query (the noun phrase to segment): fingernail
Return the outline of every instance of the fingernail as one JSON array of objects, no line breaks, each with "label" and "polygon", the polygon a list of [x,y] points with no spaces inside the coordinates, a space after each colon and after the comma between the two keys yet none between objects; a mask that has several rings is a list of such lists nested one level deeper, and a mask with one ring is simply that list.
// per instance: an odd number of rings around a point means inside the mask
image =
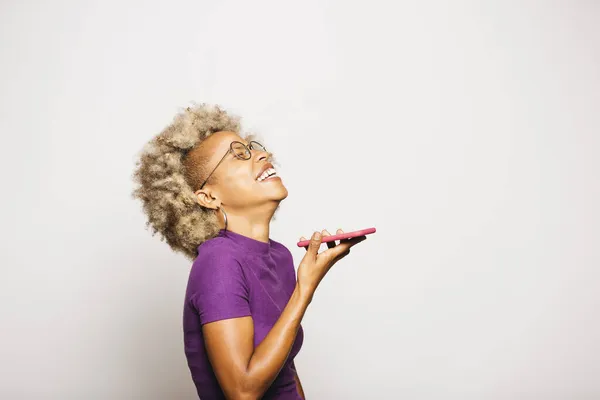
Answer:
[{"label": "fingernail", "polygon": [[320,239],[321,235],[319,232],[315,232],[314,236],[315,238],[316,239]]}]

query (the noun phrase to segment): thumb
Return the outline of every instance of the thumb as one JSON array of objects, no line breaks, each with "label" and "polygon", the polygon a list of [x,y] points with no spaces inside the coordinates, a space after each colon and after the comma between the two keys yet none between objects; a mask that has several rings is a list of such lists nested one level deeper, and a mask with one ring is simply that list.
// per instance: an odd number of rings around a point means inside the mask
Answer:
[{"label": "thumb", "polygon": [[321,244],[321,234],[318,232],[314,232],[311,238],[311,240],[306,253],[310,253],[315,259],[316,257]]}]

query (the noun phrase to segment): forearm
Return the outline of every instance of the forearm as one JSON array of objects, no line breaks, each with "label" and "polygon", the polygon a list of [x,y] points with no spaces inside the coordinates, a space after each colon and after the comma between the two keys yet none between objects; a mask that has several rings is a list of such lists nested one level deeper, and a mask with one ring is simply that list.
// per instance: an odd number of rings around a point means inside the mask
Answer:
[{"label": "forearm", "polygon": [[255,348],[248,364],[244,381],[246,382],[246,389],[252,396],[261,397],[277,376],[281,369],[291,350],[300,326],[301,321],[310,302],[311,297],[310,293],[305,292],[297,285],[288,303],[277,321],[261,343]]}]

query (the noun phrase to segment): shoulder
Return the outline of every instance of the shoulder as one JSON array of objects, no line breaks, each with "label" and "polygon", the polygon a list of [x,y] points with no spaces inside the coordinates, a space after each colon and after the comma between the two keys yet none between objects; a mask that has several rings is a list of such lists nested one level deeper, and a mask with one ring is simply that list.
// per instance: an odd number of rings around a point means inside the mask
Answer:
[{"label": "shoulder", "polygon": [[192,265],[186,295],[190,303],[197,312],[202,325],[214,321],[251,315],[248,305],[250,293],[250,288],[242,267],[240,250],[225,238],[217,237],[204,242],[198,249],[198,255]]},{"label": "shoulder", "polygon": [[225,238],[221,237],[216,237],[206,241],[198,247],[198,254],[192,265],[190,273],[190,279],[201,278],[205,281],[214,281],[215,278],[223,277],[229,275],[238,275],[244,273],[241,267],[242,255],[237,248]]},{"label": "shoulder", "polygon": [[237,247],[227,238],[218,236],[205,241],[198,248],[198,255],[196,259],[208,256],[219,254],[228,254],[234,256],[236,256],[239,251]]}]

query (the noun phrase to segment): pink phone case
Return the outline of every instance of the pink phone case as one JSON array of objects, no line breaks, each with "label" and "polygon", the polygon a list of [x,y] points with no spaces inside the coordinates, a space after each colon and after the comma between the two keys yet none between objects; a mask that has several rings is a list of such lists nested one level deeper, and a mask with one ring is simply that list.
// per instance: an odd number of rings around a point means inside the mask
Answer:
[{"label": "pink phone case", "polygon": [[[376,228],[369,228],[356,231],[322,237],[321,243],[325,243],[338,240],[347,239],[355,237],[368,235],[376,232]],[[297,247],[304,247],[310,245],[310,240],[305,240],[297,243]]]}]

